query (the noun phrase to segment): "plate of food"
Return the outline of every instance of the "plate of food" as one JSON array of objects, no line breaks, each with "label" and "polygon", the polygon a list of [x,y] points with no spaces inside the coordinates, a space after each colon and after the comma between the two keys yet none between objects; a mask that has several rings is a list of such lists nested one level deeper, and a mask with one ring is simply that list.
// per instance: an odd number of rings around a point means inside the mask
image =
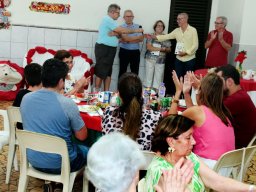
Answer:
[{"label": "plate of food", "polygon": [[103,114],[103,112],[101,108],[95,105],[78,105],[78,108],[80,112],[88,113],[90,116],[102,116]]}]

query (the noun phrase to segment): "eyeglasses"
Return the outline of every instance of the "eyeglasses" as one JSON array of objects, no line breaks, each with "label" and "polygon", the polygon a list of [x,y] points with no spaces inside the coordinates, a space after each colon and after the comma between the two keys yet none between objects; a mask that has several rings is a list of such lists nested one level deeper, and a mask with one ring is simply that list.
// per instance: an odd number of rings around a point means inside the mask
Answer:
[{"label": "eyeglasses", "polygon": [[177,18],[177,21],[179,21],[185,18]]},{"label": "eyeglasses", "polygon": [[133,18],[135,16],[124,16],[128,18]]},{"label": "eyeglasses", "polygon": [[118,11],[114,11],[114,13],[118,13],[116,14],[120,15],[120,12]]},{"label": "eyeglasses", "polygon": [[215,22],[214,21],[215,25],[223,24],[223,22]]}]

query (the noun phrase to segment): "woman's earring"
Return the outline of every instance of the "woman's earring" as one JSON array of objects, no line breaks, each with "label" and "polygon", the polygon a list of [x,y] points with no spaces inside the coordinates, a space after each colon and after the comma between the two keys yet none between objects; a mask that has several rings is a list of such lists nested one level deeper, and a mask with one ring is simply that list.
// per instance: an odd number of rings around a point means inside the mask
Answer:
[{"label": "woman's earring", "polygon": [[174,148],[170,147],[168,147],[168,151],[171,153],[172,153],[176,150]]}]

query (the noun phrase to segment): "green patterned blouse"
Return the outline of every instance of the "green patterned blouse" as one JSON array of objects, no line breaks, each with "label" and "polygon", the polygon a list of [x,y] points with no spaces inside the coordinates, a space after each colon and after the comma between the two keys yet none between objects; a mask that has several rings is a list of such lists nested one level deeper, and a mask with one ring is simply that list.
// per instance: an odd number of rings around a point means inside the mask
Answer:
[{"label": "green patterned blouse", "polygon": [[[174,167],[171,164],[161,157],[157,156],[155,156],[152,161],[148,168],[146,176],[145,187],[147,192],[155,192],[154,187],[159,181],[160,178],[162,173],[162,170],[166,170],[171,169]],[[194,174],[191,181],[188,186],[188,189],[192,192],[201,192],[205,191],[205,188],[203,183],[201,179],[199,174],[199,170],[200,164],[197,156],[193,153],[191,153],[188,157],[194,164]]]}]

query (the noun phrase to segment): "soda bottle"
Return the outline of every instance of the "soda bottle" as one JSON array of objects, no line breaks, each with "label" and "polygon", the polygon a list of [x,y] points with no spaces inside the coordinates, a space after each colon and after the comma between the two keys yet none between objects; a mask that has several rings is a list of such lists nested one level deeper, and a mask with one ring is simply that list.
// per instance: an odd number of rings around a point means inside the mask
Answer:
[{"label": "soda bottle", "polygon": [[143,94],[144,101],[144,105],[146,108],[149,103],[150,99],[150,92],[151,92],[149,88],[145,88]]}]

